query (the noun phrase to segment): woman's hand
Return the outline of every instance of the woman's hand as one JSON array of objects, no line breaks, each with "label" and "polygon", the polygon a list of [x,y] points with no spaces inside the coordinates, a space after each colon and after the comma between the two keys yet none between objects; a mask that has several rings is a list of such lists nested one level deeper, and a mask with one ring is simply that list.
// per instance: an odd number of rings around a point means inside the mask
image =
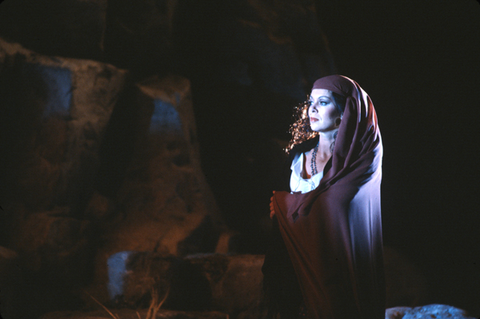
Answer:
[{"label": "woman's hand", "polygon": [[[275,214],[274,206],[273,203],[273,199],[274,195],[272,195],[272,197],[270,199],[270,218],[272,219]],[[275,191],[273,191],[273,194],[275,194]]]}]

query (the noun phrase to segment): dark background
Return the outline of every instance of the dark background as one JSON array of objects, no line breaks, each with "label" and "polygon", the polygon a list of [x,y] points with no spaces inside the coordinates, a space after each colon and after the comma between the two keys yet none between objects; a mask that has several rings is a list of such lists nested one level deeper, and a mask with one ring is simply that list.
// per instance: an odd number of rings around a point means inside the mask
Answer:
[{"label": "dark background", "polygon": [[478,199],[479,195],[479,148],[478,144],[480,105],[480,4],[476,1],[339,1],[329,1],[325,10],[320,12],[321,24],[327,36],[339,73],[353,78],[370,94],[376,107],[384,145],[384,171],[382,189],[382,198],[385,244],[393,246],[413,259],[428,278],[431,302],[454,305],[480,314],[480,223]]}]

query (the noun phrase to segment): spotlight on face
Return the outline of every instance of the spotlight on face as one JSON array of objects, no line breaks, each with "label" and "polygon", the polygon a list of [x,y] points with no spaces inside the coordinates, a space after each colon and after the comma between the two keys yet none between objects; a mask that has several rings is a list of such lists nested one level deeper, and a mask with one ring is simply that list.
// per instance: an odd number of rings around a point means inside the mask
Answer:
[{"label": "spotlight on face", "polygon": [[312,89],[310,97],[310,105],[308,109],[308,113],[310,121],[310,126],[313,131],[320,132],[326,132],[334,130],[338,128],[338,121],[337,119],[341,117],[340,113],[334,102],[334,98],[331,91],[324,89]]}]

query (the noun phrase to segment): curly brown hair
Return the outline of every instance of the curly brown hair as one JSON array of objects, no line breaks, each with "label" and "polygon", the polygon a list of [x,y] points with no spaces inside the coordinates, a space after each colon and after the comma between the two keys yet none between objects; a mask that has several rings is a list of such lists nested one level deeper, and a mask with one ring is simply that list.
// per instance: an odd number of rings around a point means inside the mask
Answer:
[{"label": "curly brown hair", "polygon": [[292,116],[294,120],[293,124],[291,124],[288,132],[292,135],[291,139],[285,149],[285,152],[288,153],[293,149],[293,147],[304,142],[305,141],[315,137],[320,133],[311,130],[309,117],[308,114],[308,109],[310,105],[309,97],[307,97],[307,100],[299,104],[294,108]]}]

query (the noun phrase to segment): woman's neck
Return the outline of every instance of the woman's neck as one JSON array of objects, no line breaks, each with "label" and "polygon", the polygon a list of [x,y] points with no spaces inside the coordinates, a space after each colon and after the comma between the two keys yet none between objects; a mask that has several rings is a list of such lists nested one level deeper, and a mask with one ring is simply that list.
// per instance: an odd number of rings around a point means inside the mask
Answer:
[{"label": "woman's neck", "polygon": [[330,158],[332,155],[331,145],[334,143],[338,129],[337,129],[325,132],[319,132],[319,142],[318,155],[322,158]]}]

